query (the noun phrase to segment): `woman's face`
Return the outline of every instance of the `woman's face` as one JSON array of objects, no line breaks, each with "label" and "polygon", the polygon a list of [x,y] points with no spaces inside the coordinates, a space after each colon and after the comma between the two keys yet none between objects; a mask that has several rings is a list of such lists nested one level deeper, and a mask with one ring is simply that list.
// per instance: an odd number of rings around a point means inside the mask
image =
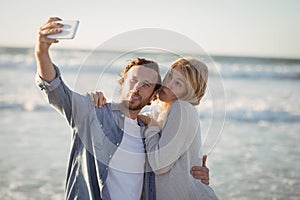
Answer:
[{"label": "woman's face", "polygon": [[159,99],[164,102],[171,103],[178,99],[179,99],[185,95],[187,91],[187,82],[180,67],[175,67],[168,72],[165,77],[162,84],[162,87],[159,93]]}]

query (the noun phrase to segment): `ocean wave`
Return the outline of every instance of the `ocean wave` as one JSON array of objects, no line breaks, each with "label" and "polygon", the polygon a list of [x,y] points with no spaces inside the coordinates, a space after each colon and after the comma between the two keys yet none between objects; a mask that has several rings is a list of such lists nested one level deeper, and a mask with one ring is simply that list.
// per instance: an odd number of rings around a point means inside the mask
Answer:
[{"label": "ocean wave", "polygon": [[[217,57],[212,56],[213,63],[208,63],[210,72],[210,76],[217,76],[221,75],[222,78],[232,78],[255,79],[259,78],[270,79],[283,79],[300,80],[300,60],[282,59],[253,58],[241,57],[231,57],[229,56]],[[90,72],[94,73],[105,68],[107,73],[116,73],[120,72],[130,59],[132,56],[149,58],[160,61],[162,74],[171,63],[170,56],[161,54],[153,53],[152,54],[146,53],[124,55],[124,58],[115,60],[120,54],[120,52],[107,51],[103,52],[93,52],[93,54],[86,50],[71,50],[53,49],[51,52],[52,58],[55,63],[66,71],[73,70],[83,70],[86,72]],[[20,68],[24,69],[35,70],[36,64],[32,48],[0,48],[0,67],[10,69]]]},{"label": "ocean wave", "polygon": [[42,104],[26,103],[9,103],[1,102],[0,105],[0,110],[15,111],[49,111],[53,110],[50,106],[46,104]]},{"label": "ocean wave", "polygon": [[259,79],[263,78],[274,79],[288,79],[299,80],[300,78],[300,65],[292,66],[284,66],[274,65],[270,66],[266,65],[240,65],[236,64],[230,65],[219,63],[220,69],[220,73],[223,78],[244,78]]},{"label": "ocean wave", "polygon": [[201,120],[206,120],[210,119],[219,120],[224,120],[224,116],[225,117],[225,121],[236,121],[250,123],[271,122],[269,123],[275,122],[292,123],[296,123],[300,122],[300,115],[298,114],[291,113],[286,111],[279,111],[270,109],[262,110],[252,110],[249,108],[237,108],[239,109],[226,110],[224,114],[215,114],[205,109],[200,111],[199,114]]},{"label": "ocean wave", "polygon": [[259,79],[263,78],[276,79],[286,79],[299,80],[300,78],[300,72],[283,72],[285,73],[279,72],[273,71],[273,72],[255,71],[250,71],[252,72],[246,71],[236,71],[226,72],[222,71],[220,75],[224,78],[244,78]]},{"label": "ocean wave", "polygon": [[294,114],[284,111],[264,110],[259,111],[255,110],[242,109],[238,109],[236,110],[232,110],[226,111],[226,118],[232,120],[248,122],[252,122],[255,123],[263,121],[270,122],[288,122],[292,123],[296,122],[300,122],[300,115]]},{"label": "ocean wave", "polygon": [[[226,110],[225,120],[231,120],[245,122],[254,123],[263,122],[261,121],[270,122],[276,122],[295,123],[300,122],[300,115],[295,114],[284,111],[266,110],[254,110],[239,108],[241,109]],[[37,111],[54,111],[51,106],[47,104],[25,103],[8,103],[2,102],[0,105],[0,110],[15,111],[22,111],[26,112]],[[200,119],[206,120],[211,118],[211,112],[207,110],[202,110],[200,114]],[[217,120],[221,120],[222,119],[214,118]]]}]

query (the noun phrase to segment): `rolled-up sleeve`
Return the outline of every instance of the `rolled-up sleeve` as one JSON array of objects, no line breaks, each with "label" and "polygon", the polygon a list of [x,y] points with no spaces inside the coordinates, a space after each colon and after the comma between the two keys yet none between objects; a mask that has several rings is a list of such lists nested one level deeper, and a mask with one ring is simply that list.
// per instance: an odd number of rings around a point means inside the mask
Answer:
[{"label": "rolled-up sleeve", "polygon": [[58,67],[54,65],[57,75],[55,79],[50,82],[48,82],[41,78],[38,73],[36,74],[35,79],[37,86],[43,91],[44,89],[44,92],[48,93],[52,91],[59,86],[59,83],[60,85],[62,81],[61,76],[61,74],[59,69]]},{"label": "rolled-up sleeve", "polygon": [[39,87],[44,98],[48,103],[52,106],[61,114],[66,118],[71,127],[75,127],[75,124],[79,124],[84,118],[94,107],[89,97],[74,92],[63,82],[60,71],[58,67],[54,65],[57,75],[55,79],[50,82],[43,80],[37,73],[35,78],[37,86]]}]

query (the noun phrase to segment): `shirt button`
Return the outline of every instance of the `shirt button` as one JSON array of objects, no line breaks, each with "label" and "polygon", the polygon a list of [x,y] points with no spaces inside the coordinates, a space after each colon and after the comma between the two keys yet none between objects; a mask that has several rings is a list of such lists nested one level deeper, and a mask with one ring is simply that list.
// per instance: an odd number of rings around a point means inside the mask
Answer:
[{"label": "shirt button", "polygon": [[108,168],[108,167],[106,167],[105,169],[107,172]]},{"label": "shirt button", "polygon": [[124,131],[124,128],[121,128],[122,131]]},{"label": "shirt button", "polygon": [[124,114],[120,114],[122,115],[120,116],[124,118]]},{"label": "shirt button", "polygon": [[115,144],[118,146],[119,146],[119,143]]},{"label": "shirt button", "polygon": [[101,123],[100,125],[101,129],[103,126]]},{"label": "shirt button", "polygon": [[111,156],[113,155],[109,155],[109,158],[113,157]]}]

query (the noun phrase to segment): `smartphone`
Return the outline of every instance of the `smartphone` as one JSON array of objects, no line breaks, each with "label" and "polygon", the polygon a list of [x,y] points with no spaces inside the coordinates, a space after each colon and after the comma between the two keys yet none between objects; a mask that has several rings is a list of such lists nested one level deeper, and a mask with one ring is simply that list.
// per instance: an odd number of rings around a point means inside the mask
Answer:
[{"label": "smartphone", "polygon": [[56,34],[46,36],[51,39],[72,39],[74,38],[77,31],[78,25],[79,25],[79,21],[77,20],[64,20],[62,21],[55,21],[58,23],[63,24],[62,31],[63,32]]}]

